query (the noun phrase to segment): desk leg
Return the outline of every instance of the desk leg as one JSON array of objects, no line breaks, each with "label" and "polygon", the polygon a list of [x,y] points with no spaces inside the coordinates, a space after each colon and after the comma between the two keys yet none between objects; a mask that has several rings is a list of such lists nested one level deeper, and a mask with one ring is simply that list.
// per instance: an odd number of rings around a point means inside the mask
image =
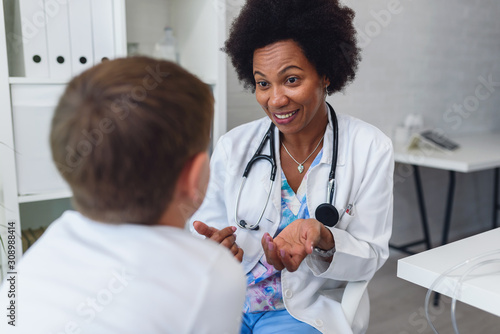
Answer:
[{"label": "desk leg", "polygon": [[402,245],[398,246],[392,244],[388,245],[392,248],[411,255],[416,253],[408,249],[425,243],[427,250],[431,249],[431,242],[428,224],[426,210],[423,193],[422,185],[418,166],[412,164],[413,173],[417,195],[418,204],[422,227],[423,229],[424,238],[419,240]]},{"label": "desk leg", "polygon": [[415,185],[416,187],[418,202],[420,214],[424,235],[425,245],[426,243],[427,250],[431,249],[431,242],[429,230],[425,205],[423,194],[422,185],[418,166],[412,165],[414,172]]},{"label": "desk leg", "polygon": [[[451,221],[451,216],[452,212],[454,195],[455,185],[456,173],[453,171],[449,171],[449,179],[448,190],[445,215],[443,228],[442,235],[442,246],[448,243],[449,232]],[[440,295],[439,293],[434,293],[434,306],[439,306]]]},{"label": "desk leg", "polygon": [[492,227],[493,229],[497,227],[498,227],[497,218],[498,214],[498,210],[500,210],[500,203],[498,202],[499,188],[500,187],[499,182],[499,172],[500,168],[495,168],[494,171],[494,181],[493,186],[494,184],[493,204],[493,218]]},{"label": "desk leg", "polygon": [[454,194],[455,186],[455,179],[456,173],[453,171],[449,171],[449,181],[447,199],[445,217],[442,235],[442,243],[440,244],[444,245],[448,243],[449,230],[451,221],[451,215],[452,211]]}]

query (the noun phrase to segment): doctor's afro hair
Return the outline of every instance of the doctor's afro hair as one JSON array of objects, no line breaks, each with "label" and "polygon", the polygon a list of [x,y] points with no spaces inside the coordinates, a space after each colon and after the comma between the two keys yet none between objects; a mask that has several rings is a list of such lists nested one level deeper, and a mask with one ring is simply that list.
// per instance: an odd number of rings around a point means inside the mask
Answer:
[{"label": "doctor's afro hair", "polygon": [[316,69],[320,76],[325,75],[329,80],[328,95],[342,90],[349,82],[353,81],[361,56],[360,51],[356,43],[356,31],[353,24],[355,14],[353,10],[340,4],[338,0],[247,0],[238,16],[232,23],[230,34],[223,49],[230,57],[239,79],[247,89],[255,92],[256,85],[253,74],[253,55],[255,50],[277,42],[290,39],[296,42],[302,49],[306,57]]}]

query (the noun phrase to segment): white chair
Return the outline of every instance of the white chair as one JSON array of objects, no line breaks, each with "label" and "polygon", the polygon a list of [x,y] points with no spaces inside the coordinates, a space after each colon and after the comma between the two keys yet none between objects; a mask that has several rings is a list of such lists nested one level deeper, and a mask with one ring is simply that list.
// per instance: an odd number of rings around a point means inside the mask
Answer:
[{"label": "white chair", "polygon": [[345,290],[343,294],[341,302],[341,306],[346,318],[349,325],[353,328],[354,319],[361,301],[366,289],[369,282],[367,281],[353,281],[347,283]]}]

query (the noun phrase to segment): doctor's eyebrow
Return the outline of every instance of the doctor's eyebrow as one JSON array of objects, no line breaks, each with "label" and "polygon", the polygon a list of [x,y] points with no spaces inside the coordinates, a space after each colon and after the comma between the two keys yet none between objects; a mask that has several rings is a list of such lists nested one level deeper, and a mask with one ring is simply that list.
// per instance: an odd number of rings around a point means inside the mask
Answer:
[{"label": "doctor's eyebrow", "polygon": [[257,71],[254,72],[254,77],[257,75],[259,75],[263,77],[266,77],[266,75],[261,72]]},{"label": "doctor's eyebrow", "polygon": [[285,73],[289,70],[294,69],[298,69],[302,71],[304,70],[298,66],[294,65],[290,65],[292,66],[288,66],[282,70],[277,74],[282,75]]},{"label": "doctor's eyebrow", "polygon": [[[282,75],[288,71],[288,70],[293,69],[298,69],[302,71],[304,70],[298,66],[294,65],[290,65],[283,69],[278,72],[278,75]],[[257,74],[263,76],[261,77],[266,77],[266,75],[259,71],[255,71],[254,74],[254,76],[257,75]]]}]

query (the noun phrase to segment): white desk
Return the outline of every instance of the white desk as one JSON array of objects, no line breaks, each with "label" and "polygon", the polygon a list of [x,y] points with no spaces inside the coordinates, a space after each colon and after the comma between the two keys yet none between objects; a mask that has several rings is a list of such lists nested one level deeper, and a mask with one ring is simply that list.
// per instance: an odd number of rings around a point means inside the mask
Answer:
[{"label": "white desk", "polygon": [[[408,281],[429,289],[436,279],[443,273],[466,260],[495,250],[500,250],[500,227],[477,235],[407,257],[398,261],[397,276]],[[473,272],[469,278],[463,281],[461,291],[456,299],[500,317],[500,262],[495,263],[486,265]],[[437,292],[452,297],[455,293],[456,284],[462,275],[475,264],[479,263],[481,259],[458,269],[444,279],[433,289]],[[500,261],[500,253],[483,259],[496,259]]]},{"label": "white desk", "polygon": [[415,254],[408,249],[418,244],[426,243],[427,249],[431,249],[431,244],[423,193],[419,170],[419,166],[435,168],[449,171],[449,180],[445,214],[441,244],[447,244],[450,225],[455,185],[455,172],[461,172],[465,173],[490,169],[494,169],[494,178],[493,182],[494,190],[492,215],[493,227],[497,227],[497,214],[500,207],[498,203],[498,193],[500,158],[500,132],[493,133],[481,133],[449,137],[461,146],[453,151],[436,150],[429,147],[420,149],[406,150],[405,145],[394,143],[395,157],[395,161],[401,163],[410,164],[413,168],[413,174],[415,181],[418,201],[424,235],[424,239],[413,242],[400,246],[390,245],[394,248],[410,254]]},{"label": "white desk", "polygon": [[450,138],[458,143],[461,147],[454,151],[443,151],[432,149],[415,149],[407,151],[403,145],[399,144],[394,144],[394,149],[395,153],[394,157],[396,162],[404,163],[412,165],[435,168],[465,173],[496,168],[500,166],[500,133],[477,133],[479,134],[465,135]]}]

